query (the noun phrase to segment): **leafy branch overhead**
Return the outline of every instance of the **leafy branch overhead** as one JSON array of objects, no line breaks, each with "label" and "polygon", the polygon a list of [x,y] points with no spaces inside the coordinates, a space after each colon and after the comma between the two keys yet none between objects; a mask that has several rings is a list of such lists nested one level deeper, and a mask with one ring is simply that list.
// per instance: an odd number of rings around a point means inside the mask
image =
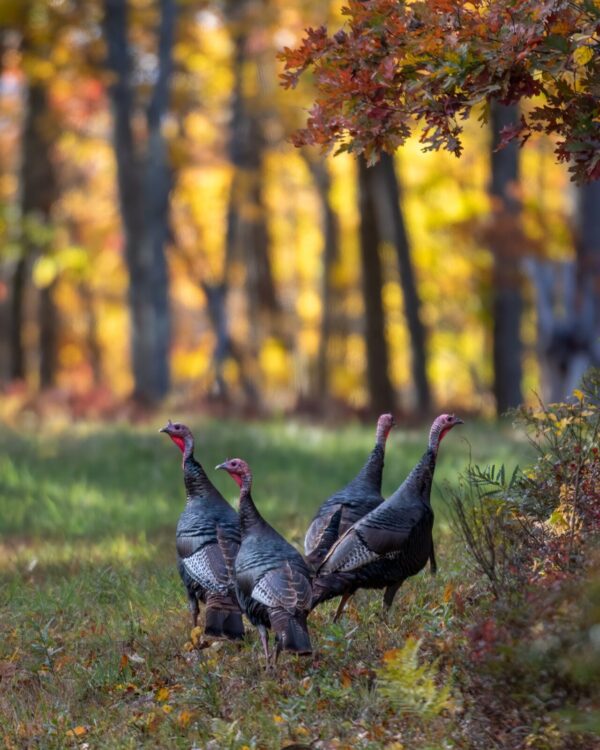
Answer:
[{"label": "leafy branch overhead", "polygon": [[[559,162],[567,162],[575,180],[583,181],[600,177],[600,64],[597,52],[600,24],[600,6],[591,0],[549,0],[543,3],[538,0],[428,0],[424,2],[401,3],[396,0],[349,0],[342,13],[348,18],[344,28],[331,35],[325,27],[309,29],[297,49],[285,48],[281,55],[285,64],[282,78],[284,87],[295,87],[303,74],[311,72],[317,94],[305,127],[294,135],[296,145],[311,143],[363,154],[372,162],[381,151],[394,152],[418,127],[424,150],[445,149],[460,157],[462,149],[463,121],[471,115],[473,107],[496,100],[504,104],[526,101],[519,124],[504,131],[504,142],[517,137],[522,144],[536,131],[556,137],[555,153]],[[478,118],[484,122],[488,115],[485,107]]]}]

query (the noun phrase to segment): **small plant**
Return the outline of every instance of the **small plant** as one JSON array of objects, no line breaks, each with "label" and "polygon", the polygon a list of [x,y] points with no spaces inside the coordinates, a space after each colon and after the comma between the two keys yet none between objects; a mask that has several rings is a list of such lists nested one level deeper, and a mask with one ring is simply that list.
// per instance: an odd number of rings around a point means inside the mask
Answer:
[{"label": "small plant", "polygon": [[494,465],[483,468],[476,465],[470,465],[460,477],[458,489],[448,488],[447,494],[451,523],[458,537],[462,539],[475,566],[487,579],[496,597],[505,589],[515,568],[513,564],[517,555],[522,535],[522,527],[514,510],[513,495],[519,480],[519,472],[517,467],[508,480],[504,465],[497,469]]},{"label": "small plant", "polygon": [[509,476],[505,468],[469,466],[462,475],[458,489],[448,489],[447,496],[452,523],[476,567],[487,579],[496,597],[508,589],[520,586],[524,581],[571,574],[585,566],[587,541],[600,532],[600,461],[598,447],[600,432],[600,372],[596,370],[589,374],[570,402],[546,405],[540,402],[536,409],[522,409],[515,413],[517,422],[525,427],[530,441],[537,453],[537,461],[521,473],[517,467]]},{"label": "small plant", "polygon": [[447,683],[438,688],[439,672],[436,662],[419,665],[418,654],[422,641],[409,637],[402,648],[389,651],[384,655],[384,664],[377,672],[379,692],[384,696],[398,709],[403,712],[416,714],[424,718],[435,716],[452,707],[451,694],[451,685]]}]

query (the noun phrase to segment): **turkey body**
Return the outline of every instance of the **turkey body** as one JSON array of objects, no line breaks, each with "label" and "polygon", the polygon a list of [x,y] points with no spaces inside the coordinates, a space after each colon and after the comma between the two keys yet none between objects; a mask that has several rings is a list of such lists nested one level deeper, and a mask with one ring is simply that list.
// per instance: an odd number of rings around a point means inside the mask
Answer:
[{"label": "turkey body", "polygon": [[429,503],[429,495],[423,496],[417,484],[422,484],[426,493],[427,477],[432,475],[427,470],[425,460],[418,482],[412,474],[392,496],[354,524],[336,543],[318,571],[314,584],[313,606],[339,595],[351,596],[358,588],[377,589],[385,588],[384,603],[386,607],[391,606],[395,594],[406,578],[415,575],[424,568],[428,560],[434,560],[432,533],[434,515]]},{"label": "turkey body", "polygon": [[183,454],[183,474],[186,491],[186,505],[179,518],[176,531],[177,568],[187,592],[193,627],[197,625],[200,601],[205,604],[205,635],[213,637],[222,637],[234,640],[243,638],[244,632],[242,617],[235,593],[234,574],[234,562],[241,540],[239,519],[235,511],[222,496],[209,479],[200,463],[194,458],[194,441],[192,433],[186,425],[169,422],[161,431],[167,433]]},{"label": "turkey body", "polygon": [[182,580],[187,590],[193,622],[197,623],[198,609],[198,600],[206,604],[205,635],[235,639],[243,638],[244,628],[235,592],[234,575],[234,561],[241,541],[238,515],[207,478],[202,468],[192,456],[184,460],[184,473],[188,495],[186,506],[179,518],[176,534],[177,566]]},{"label": "turkey body", "polygon": [[336,492],[321,505],[310,524],[305,536],[304,547],[308,562],[315,570],[320,565],[337,539],[343,536],[351,526],[383,502],[381,492],[386,440],[394,421],[391,414],[384,414],[378,419],[376,438],[376,444],[367,461],[357,476],[352,479],[344,488]]},{"label": "turkey body", "polygon": [[275,635],[276,648],[274,657],[276,661],[281,650],[307,655],[313,653],[307,626],[307,619],[312,599],[311,572],[302,555],[279,534],[260,514],[251,495],[252,476],[246,463],[240,459],[232,459],[217,467],[227,470],[240,486],[239,514],[241,533],[241,543],[235,561],[235,579],[237,596],[241,609],[253,625],[258,629],[267,661],[269,666],[268,630],[272,629]]},{"label": "turkey body", "polygon": [[278,651],[282,649],[302,654],[310,654],[312,649],[307,629],[307,618],[312,597],[310,582],[310,571],[302,556],[270,527],[257,524],[244,535],[235,563],[237,597],[243,611],[254,626],[274,629]]},{"label": "turkey body", "polygon": [[344,602],[359,588],[384,588],[384,607],[389,610],[396,593],[406,578],[418,574],[430,559],[432,572],[436,571],[436,565],[432,533],[434,516],[430,503],[432,483],[440,441],[451,429],[463,421],[453,415],[443,414],[434,420],[430,431],[428,448],[420,460],[393,495],[356,522],[334,544],[318,569],[313,585],[313,607],[338,595],[343,595],[338,614],[343,608]]}]

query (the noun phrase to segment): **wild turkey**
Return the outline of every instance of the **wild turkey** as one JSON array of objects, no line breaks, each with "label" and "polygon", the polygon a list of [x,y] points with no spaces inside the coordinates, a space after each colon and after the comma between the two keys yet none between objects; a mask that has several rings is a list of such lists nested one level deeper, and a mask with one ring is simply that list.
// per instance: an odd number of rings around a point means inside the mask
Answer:
[{"label": "wild turkey", "polygon": [[187,590],[193,628],[197,625],[200,600],[206,604],[204,632],[206,636],[238,640],[244,637],[244,628],[241,614],[235,593],[234,574],[234,561],[240,545],[240,527],[238,515],[210,481],[201,465],[194,457],[194,437],[186,425],[169,421],[160,431],[166,433],[183,453],[183,471],[187,500],[186,505],[178,521],[176,535],[177,564],[180,575]]},{"label": "wild turkey", "polygon": [[382,503],[381,488],[386,442],[390,431],[395,423],[392,414],[383,414],[378,419],[376,431],[376,443],[367,461],[358,474],[345,487],[334,494],[321,505],[313,519],[306,533],[304,545],[307,560],[314,569],[318,568],[335,541],[340,537],[358,520]]},{"label": "wild turkey", "polygon": [[272,628],[275,634],[276,646],[274,657],[275,664],[281,649],[303,655],[311,655],[312,648],[307,627],[307,618],[311,603],[312,594],[309,569],[301,554],[267,523],[256,508],[251,493],[252,475],[247,463],[235,457],[215,467],[227,471],[240,487],[239,512],[242,542],[235,561],[236,588],[239,604],[251,623],[257,627],[265,654],[268,669],[270,665],[267,628]]},{"label": "wild turkey", "polygon": [[464,422],[453,415],[443,414],[435,419],[431,428],[427,451],[402,484],[391,497],[354,524],[334,545],[321,565],[313,582],[313,594],[312,607],[338,595],[343,595],[336,617],[340,616],[346,601],[359,588],[385,588],[383,603],[386,611],[391,607],[395,594],[405,579],[419,572],[430,559],[433,572],[436,566],[432,535],[434,516],[430,503],[430,495],[439,444],[450,429]]}]

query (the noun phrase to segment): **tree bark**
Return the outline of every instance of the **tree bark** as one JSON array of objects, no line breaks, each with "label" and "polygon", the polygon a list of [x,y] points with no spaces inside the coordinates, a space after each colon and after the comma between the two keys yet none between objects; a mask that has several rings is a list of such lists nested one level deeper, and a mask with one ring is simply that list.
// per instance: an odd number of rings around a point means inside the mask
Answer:
[{"label": "tree bark", "polygon": [[[249,99],[244,89],[244,69],[248,65],[247,36],[238,18],[234,35],[234,88],[232,100],[232,115],[229,152],[235,170],[229,198],[226,260],[230,260],[238,253],[243,254],[247,272],[246,285],[251,315],[257,321],[262,311],[271,316],[279,312],[279,307],[270,259],[270,247],[263,194],[265,142],[256,102]],[[257,332],[256,339],[261,339]]]},{"label": "tree bark", "polygon": [[581,324],[589,355],[589,364],[600,367],[600,181],[597,180],[578,187],[578,227],[576,247],[577,255],[577,286],[578,294],[576,306],[581,318]]},{"label": "tree bark", "polygon": [[[45,246],[38,241],[39,231],[34,231],[34,225],[48,225],[58,191],[56,176],[51,157],[51,149],[54,136],[53,125],[48,106],[47,93],[43,83],[29,83],[22,140],[21,179],[20,189],[21,203],[21,244],[22,254],[16,265],[12,282],[11,317],[11,376],[16,379],[26,379],[26,352],[23,334],[24,330],[27,292],[31,287],[31,265],[35,256],[44,252]],[[39,382],[42,389],[54,385],[56,373],[58,333],[58,315],[53,298],[53,284],[40,290],[38,310],[39,352]]]},{"label": "tree bark", "polygon": [[521,327],[522,303],[520,261],[521,252],[520,203],[517,190],[519,178],[519,145],[514,140],[505,147],[497,150],[502,138],[501,130],[518,120],[518,111],[515,105],[507,106],[495,103],[491,107],[492,138],[490,195],[492,199],[494,219],[491,247],[494,262],[492,291],[494,390],[497,414],[500,415],[522,403],[521,381],[522,377],[522,361]]},{"label": "tree bark", "polygon": [[330,200],[331,180],[329,172],[325,163],[322,159],[313,159],[305,155],[306,162],[312,174],[321,205],[321,218],[323,230],[323,246],[321,280],[321,297],[322,311],[316,373],[316,388],[318,400],[325,402],[330,395],[329,372],[330,368],[329,357],[330,340],[333,327],[333,314],[336,300],[331,278],[333,266],[340,254],[339,220]]},{"label": "tree bark", "polygon": [[127,0],[105,0],[104,32],[108,49],[108,66],[114,76],[110,91],[114,123],[113,137],[117,168],[120,207],[125,237],[125,253],[129,274],[129,301],[131,320],[132,363],[135,386],[134,398],[145,403],[155,403],[166,395],[170,386],[169,350],[170,340],[170,321],[168,299],[168,277],[165,250],[168,234],[168,203],[172,180],[161,124],[168,107],[168,96],[172,65],[171,57],[176,13],[176,0],[160,0],[161,16],[158,45],[158,68],[156,80],[146,115],[148,136],[144,153],[139,153],[134,140],[132,121],[135,107],[130,54],[127,32]]},{"label": "tree bark", "polygon": [[577,212],[575,224],[575,241],[576,257],[574,261],[559,263],[528,258],[526,266],[536,290],[537,326],[537,344],[544,395],[549,402],[568,401],[589,366],[600,366],[600,183],[596,181],[577,188]]},{"label": "tree bark", "polygon": [[419,411],[429,413],[431,405],[431,394],[426,368],[426,331],[421,319],[421,302],[417,287],[407,232],[401,207],[401,190],[392,155],[384,153],[377,164],[371,167],[377,188],[378,197],[376,204],[382,234],[394,247],[396,252],[401,286],[403,294],[405,316],[411,344],[412,378]]},{"label": "tree bark", "polygon": [[367,354],[367,379],[369,395],[369,410],[373,416],[393,410],[395,405],[394,394],[389,375],[389,357],[385,331],[385,319],[382,298],[382,270],[379,252],[380,237],[375,206],[375,195],[373,173],[367,166],[363,157],[358,159],[360,228],[360,246],[363,294],[365,309],[365,334]]}]

